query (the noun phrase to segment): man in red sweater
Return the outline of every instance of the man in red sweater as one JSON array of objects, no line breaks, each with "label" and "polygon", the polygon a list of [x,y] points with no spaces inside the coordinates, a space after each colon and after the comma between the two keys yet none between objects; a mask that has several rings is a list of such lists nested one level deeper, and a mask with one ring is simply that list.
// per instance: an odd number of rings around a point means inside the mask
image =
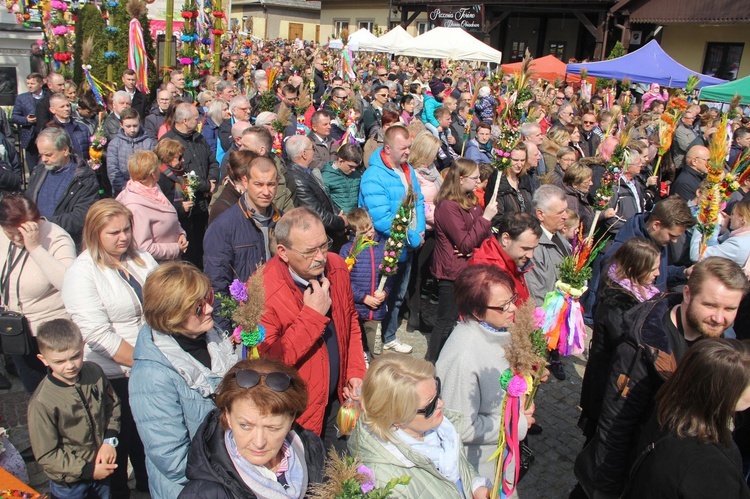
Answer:
[{"label": "man in red sweater", "polygon": [[534,249],[538,246],[542,231],[540,224],[534,217],[524,212],[508,212],[502,218],[498,226],[497,238],[491,237],[484,241],[480,247],[475,250],[469,264],[489,263],[500,268],[512,277],[517,295],[516,306],[522,305],[530,296],[524,275],[531,268]]},{"label": "man in red sweater", "polygon": [[345,440],[336,437],[335,420],[341,403],[349,398],[359,401],[359,394],[366,369],[360,329],[354,303],[348,268],[343,259],[335,253],[329,253],[332,241],[327,236],[322,222],[316,213],[307,208],[299,207],[287,212],[275,225],[276,255],[263,268],[265,303],[261,324],[266,328],[266,338],[259,346],[261,356],[277,359],[297,369],[307,385],[309,396],[308,408],[296,419],[299,424],[321,436],[326,446],[334,445],[340,453],[346,450]]}]

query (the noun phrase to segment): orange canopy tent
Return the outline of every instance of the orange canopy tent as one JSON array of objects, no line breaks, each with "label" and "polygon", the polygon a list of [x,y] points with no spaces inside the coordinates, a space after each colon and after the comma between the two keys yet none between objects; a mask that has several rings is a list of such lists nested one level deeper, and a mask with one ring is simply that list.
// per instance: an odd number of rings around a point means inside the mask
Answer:
[{"label": "orange canopy tent", "polygon": [[[553,82],[557,79],[574,83],[580,83],[580,75],[568,74],[566,79],[566,64],[553,55],[549,55],[536,59],[532,59],[531,64],[531,74],[533,78],[540,78],[548,81]],[[511,74],[521,70],[522,62],[510,63],[501,65],[501,69],[506,73]],[[590,77],[586,80],[593,84],[597,80],[593,77]]]}]

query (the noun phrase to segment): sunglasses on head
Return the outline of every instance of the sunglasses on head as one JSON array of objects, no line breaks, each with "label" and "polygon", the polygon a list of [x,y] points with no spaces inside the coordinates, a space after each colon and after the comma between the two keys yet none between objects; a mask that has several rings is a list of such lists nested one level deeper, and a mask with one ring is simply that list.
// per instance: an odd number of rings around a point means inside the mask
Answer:
[{"label": "sunglasses on head", "polygon": [[427,419],[431,418],[435,412],[437,408],[438,400],[440,399],[441,387],[441,381],[439,377],[434,377],[437,385],[437,391],[436,395],[431,402],[430,402],[422,409],[417,410],[417,414],[423,414],[426,420]]},{"label": "sunglasses on head", "polygon": [[260,383],[261,379],[265,379],[265,384],[272,390],[276,392],[284,392],[290,387],[292,379],[288,374],[279,372],[263,373],[250,369],[238,370],[234,375],[235,379],[238,385],[242,388],[248,389],[256,386]]}]

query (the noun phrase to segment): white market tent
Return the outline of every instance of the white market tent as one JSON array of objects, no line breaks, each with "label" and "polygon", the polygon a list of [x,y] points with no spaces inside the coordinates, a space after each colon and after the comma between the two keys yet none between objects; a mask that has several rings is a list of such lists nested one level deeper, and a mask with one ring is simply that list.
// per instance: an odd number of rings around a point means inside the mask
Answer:
[{"label": "white market tent", "polygon": [[409,41],[393,53],[397,55],[437,59],[452,59],[458,61],[476,61],[500,64],[502,53],[480,41],[460,27],[437,27]]},{"label": "white market tent", "polygon": [[370,44],[374,43],[378,41],[378,37],[377,37],[365,28],[362,28],[357,31],[349,36],[347,43],[348,48],[353,51],[364,50],[369,50],[362,48],[363,43],[366,44]]},{"label": "white market tent", "polygon": [[407,43],[414,38],[403,28],[399,25],[398,25],[385,34],[373,41],[364,42],[360,43],[360,50],[367,51],[374,51],[379,52],[394,53]]}]

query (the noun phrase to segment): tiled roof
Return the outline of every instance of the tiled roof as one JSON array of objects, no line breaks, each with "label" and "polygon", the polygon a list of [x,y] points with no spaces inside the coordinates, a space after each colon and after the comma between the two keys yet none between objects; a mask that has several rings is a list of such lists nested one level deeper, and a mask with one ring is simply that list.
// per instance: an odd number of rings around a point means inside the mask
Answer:
[{"label": "tiled roof", "polygon": [[613,12],[630,13],[630,23],[679,24],[745,24],[750,23],[750,1],[746,0],[622,0],[612,8]]}]

